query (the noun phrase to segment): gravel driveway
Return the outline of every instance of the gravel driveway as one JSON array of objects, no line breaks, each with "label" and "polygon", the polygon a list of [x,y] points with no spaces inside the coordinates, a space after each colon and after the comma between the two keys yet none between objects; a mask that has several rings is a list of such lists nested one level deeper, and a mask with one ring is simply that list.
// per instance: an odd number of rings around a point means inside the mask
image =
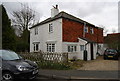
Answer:
[{"label": "gravel driveway", "polygon": [[77,69],[80,70],[107,70],[105,71],[110,70],[118,70],[118,60],[105,60],[104,61],[103,56],[99,56],[99,58],[98,56],[96,60],[88,61],[83,64],[83,67]]}]

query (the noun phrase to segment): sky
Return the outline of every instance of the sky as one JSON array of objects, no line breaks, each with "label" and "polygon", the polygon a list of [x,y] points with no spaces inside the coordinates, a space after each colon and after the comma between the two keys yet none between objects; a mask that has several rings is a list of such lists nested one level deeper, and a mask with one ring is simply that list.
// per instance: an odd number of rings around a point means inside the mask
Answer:
[{"label": "sky", "polygon": [[42,21],[50,17],[51,15],[51,10],[57,3],[60,12],[63,11],[64,11],[72,15],[88,22],[95,25],[96,26],[105,27],[104,29],[108,31],[107,34],[108,32],[108,34],[113,32],[114,30],[117,34],[118,30],[118,1],[120,0],[39,0],[41,1],[37,0],[28,0],[30,1],[24,0],[1,0],[1,3],[4,4],[5,7],[10,18],[12,18],[11,14],[12,14],[13,11],[20,10],[23,5],[22,4],[24,3],[28,5],[29,5],[29,6],[37,15],[36,19],[40,21]]}]

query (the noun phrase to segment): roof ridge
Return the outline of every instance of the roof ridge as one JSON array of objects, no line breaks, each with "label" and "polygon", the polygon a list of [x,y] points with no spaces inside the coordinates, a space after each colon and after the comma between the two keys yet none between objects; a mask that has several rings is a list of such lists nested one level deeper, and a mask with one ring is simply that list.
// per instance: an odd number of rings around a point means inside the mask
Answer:
[{"label": "roof ridge", "polygon": [[50,17],[46,19],[35,25],[30,28],[30,29],[36,27],[36,26],[44,24],[57,19],[60,18],[66,18],[77,22],[84,23],[84,22],[88,24],[89,25],[93,26],[97,28],[103,29],[104,28],[97,27],[94,25],[90,23],[79,18],[66,12],[62,11],[60,12],[56,15],[54,17]]}]

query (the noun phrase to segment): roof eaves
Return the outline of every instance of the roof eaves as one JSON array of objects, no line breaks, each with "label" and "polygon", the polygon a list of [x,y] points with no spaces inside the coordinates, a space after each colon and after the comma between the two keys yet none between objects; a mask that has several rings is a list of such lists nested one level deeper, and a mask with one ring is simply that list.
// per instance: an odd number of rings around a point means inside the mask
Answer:
[{"label": "roof eaves", "polygon": [[74,16],[63,11],[62,10],[59,14],[52,18],[51,17],[46,19],[46,20],[43,21],[35,25],[30,28],[31,29],[35,27],[49,22],[60,18],[64,18],[68,19],[81,23],[85,23],[92,26],[96,28],[103,29],[103,28],[98,27],[88,22]]},{"label": "roof eaves", "polygon": [[[63,15],[64,18],[76,21],[76,22],[85,23],[92,26],[96,28],[100,28],[88,22],[74,16],[63,11],[61,12],[65,15]],[[68,17],[66,15],[67,13]],[[100,29],[102,29],[101,27]]]},{"label": "roof eaves", "polygon": [[52,18],[50,17],[43,21],[35,25],[30,28],[31,29],[35,27],[49,22],[57,19],[62,18],[62,12],[59,13],[59,14]]},{"label": "roof eaves", "polygon": [[89,43],[96,43],[96,42],[86,38],[80,37],[82,39],[88,42]]}]

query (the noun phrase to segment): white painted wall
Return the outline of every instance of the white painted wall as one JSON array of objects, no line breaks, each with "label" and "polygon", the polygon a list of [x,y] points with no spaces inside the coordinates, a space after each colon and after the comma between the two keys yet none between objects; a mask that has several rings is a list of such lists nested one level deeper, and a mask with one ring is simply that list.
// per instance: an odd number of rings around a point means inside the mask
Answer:
[{"label": "white painted wall", "polygon": [[98,57],[97,52],[97,43],[95,43],[93,44],[94,54],[94,59],[96,59],[97,55]]},{"label": "white painted wall", "polygon": [[[79,43],[77,42],[63,42],[62,45],[62,52],[68,52],[68,57],[69,59],[73,59],[73,57],[77,57],[75,58],[79,59],[78,48]],[[71,52],[73,53],[69,52],[68,51],[68,45],[73,45],[77,46],[77,52]]]},{"label": "white painted wall", "polygon": [[[79,58],[82,60],[84,60],[84,55],[83,55],[84,53],[85,52],[80,50],[80,45],[84,45],[88,42],[86,41],[85,41],[79,38]],[[86,46],[87,51],[88,49],[88,47]]]},{"label": "white painted wall", "polygon": [[98,53],[101,55],[103,55],[105,50],[107,47],[106,45],[101,43],[102,44],[97,44],[100,45],[100,49],[98,49]]},{"label": "white painted wall", "polygon": [[[81,39],[79,39],[79,42],[64,42],[62,43],[62,47],[63,49],[62,50],[63,52],[68,52],[68,57],[69,59],[73,59],[73,57],[77,57],[77,59],[81,59],[81,60],[84,60],[84,51],[82,51],[80,50],[80,45],[85,45],[87,43],[87,41]],[[89,43],[86,45],[86,50],[87,50],[87,60],[91,60],[91,49],[90,49],[91,47],[90,47],[90,43]],[[76,52],[72,52],[72,53],[68,52],[68,45],[76,45],[77,46],[77,51]],[[97,53],[97,44],[95,43],[93,44],[93,49],[94,49],[94,57],[93,58],[96,59],[97,56],[96,56],[96,53]]]},{"label": "white painted wall", "polygon": [[[54,21],[52,21],[48,23],[41,25],[37,26],[38,28],[38,35],[35,35],[34,32],[35,32],[33,27],[30,31],[30,52],[33,52],[33,42],[40,42],[40,46],[39,44],[40,49],[38,50],[41,50],[45,52],[47,51],[47,43],[50,42],[55,42],[56,46],[55,52],[62,52],[62,19],[61,18]],[[51,24],[53,24],[53,31],[51,34],[49,31],[49,24],[53,23]]]}]

